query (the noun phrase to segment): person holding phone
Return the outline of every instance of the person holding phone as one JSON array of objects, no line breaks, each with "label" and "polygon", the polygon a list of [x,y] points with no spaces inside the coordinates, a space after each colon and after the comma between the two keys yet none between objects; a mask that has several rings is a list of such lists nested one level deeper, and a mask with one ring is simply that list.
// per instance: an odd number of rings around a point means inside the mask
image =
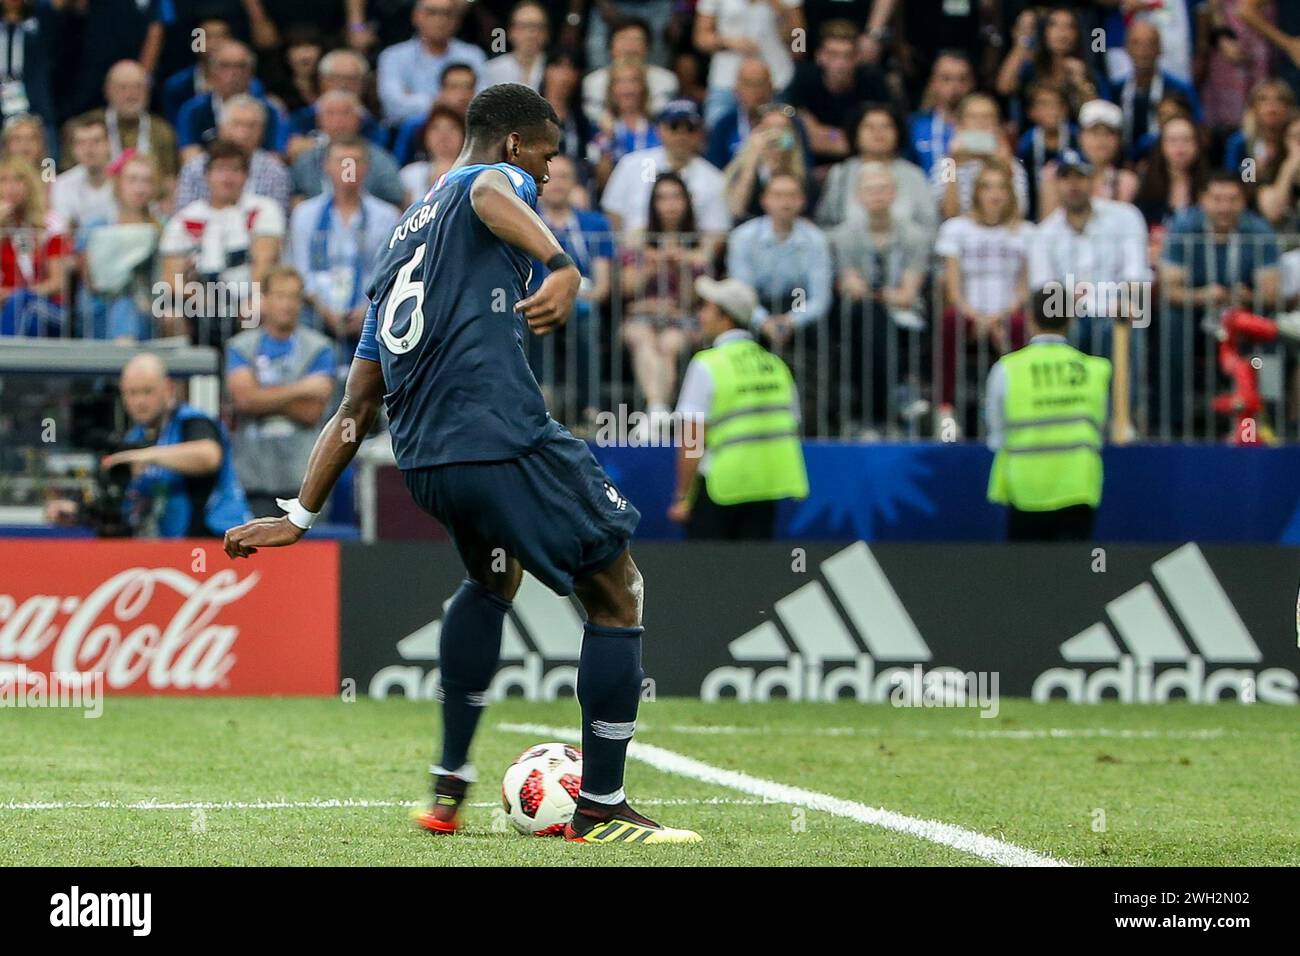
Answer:
[{"label": "person holding phone", "polygon": [[805,160],[793,108],[777,104],[770,104],[759,109],[760,118],[737,155],[723,171],[728,208],[735,221],[741,222],[764,214],[760,201],[764,187],[777,173],[794,176],[807,191],[808,185]]},{"label": "person holding phone", "polygon": [[1024,167],[1014,155],[1010,143],[1002,133],[1000,112],[995,98],[983,93],[975,93],[964,98],[958,109],[957,130],[952,139],[949,154],[937,162],[931,172],[931,183],[941,220],[968,213],[972,206],[976,181],[985,161],[998,158],[1012,170],[1013,187],[1020,209],[1029,209],[1029,179]]}]

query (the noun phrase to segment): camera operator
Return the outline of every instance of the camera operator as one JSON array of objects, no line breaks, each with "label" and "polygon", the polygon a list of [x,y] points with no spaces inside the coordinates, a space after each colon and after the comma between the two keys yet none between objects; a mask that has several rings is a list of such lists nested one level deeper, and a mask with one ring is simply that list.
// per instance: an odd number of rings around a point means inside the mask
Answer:
[{"label": "camera operator", "polygon": [[[101,503],[121,500],[121,515],[103,513],[105,508],[80,509],[96,522],[101,534],[147,536],[167,538],[222,536],[226,529],[251,518],[242,487],[236,476],[229,440],[222,425],[190,405],[176,402],[175,387],[161,358],[151,352],[134,355],[121,372],[120,389],[125,409],[132,424],[118,450],[101,459]],[[54,520],[69,520],[78,509],[69,501],[54,501],[47,510]],[[131,476],[122,495],[109,494],[125,467]]]}]

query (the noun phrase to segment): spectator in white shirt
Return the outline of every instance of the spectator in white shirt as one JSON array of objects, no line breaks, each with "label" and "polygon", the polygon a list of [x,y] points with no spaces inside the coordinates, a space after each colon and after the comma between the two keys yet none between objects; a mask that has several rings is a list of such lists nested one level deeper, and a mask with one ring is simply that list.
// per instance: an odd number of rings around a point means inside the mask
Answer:
[{"label": "spectator in white shirt", "polygon": [[509,51],[487,61],[483,73],[483,87],[503,83],[520,83],[540,92],[544,63],[544,53],[549,35],[549,21],[545,7],[535,0],[521,0],[512,9],[507,34]]},{"label": "spectator in white shirt", "polygon": [[[651,114],[656,115],[677,95],[679,84],[676,75],[665,67],[646,62],[650,46],[650,31],[644,20],[629,18],[615,23],[610,40],[609,62],[634,60],[645,64]],[[583,110],[591,124],[598,124],[604,112],[609,81],[609,66],[604,66],[587,74],[582,83]]]},{"label": "spectator in white shirt", "polygon": [[[1035,229],[1023,220],[1014,194],[1010,169],[1003,163],[991,159],[977,175],[971,212],[945,221],[940,229],[934,252],[943,259],[943,292],[946,303],[942,316],[942,375],[938,421],[952,421],[967,434],[975,428],[975,394],[993,359],[1025,344],[1024,306],[1028,292],[1028,256]],[[954,414],[959,366],[976,376],[958,417]]]},{"label": "spectator in white shirt", "polygon": [[97,219],[106,219],[112,214],[114,206],[111,180],[108,175],[108,166],[111,160],[111,149],[106,124],[98,117],[79,121],[72,133],[72,151],[77,165],[57,175],[51,189],[51,204],[54,212],[63,219],[74,232],[79,234],[84,223]]},{"label": "spectator in white shirt", "polygon": [[[1109,355],[1112,315],[1093,315],[1093,308],[1106,305],[1105,297],[1095,293],[1122,289],[1129,302],[1141,302],[1140,291],[1134,284],[1150,283],[1151,271],[1148,265],[1148,238],[1145,220],[1133,204],[1093,196],[1095,169],[1079,152],[1068,150],[1058,159],[1056,181],[1061,206],[1038,226],[1030,255],[1030,291],[1036,291],[1051,283],[1062,283],[1076,294],[1076,320],[1071,336],[1081,350],[1097,355]],[[1136,348],[1142,338],[1136,334],[1133,339]]]},{"label": "spectator in white shirt", "polygon": [[670,171],[678,174],[686,184],[696,213],[697,226],[701,232],[715,235],[711,243],[716,248],[721,236],[731,227],[731,217],[726,205],[722,172],[699,155],[703,140],[703,125],[698,106],[691,100],[673,100],[658,117],[658,132],[663,145],[626,154],[616,165],[603,193],[602,206],[615,231],[644,229],[647,223],[650,195],[657,174]]},{"label": "spectator in white shirt", "polygon": [[[207,178],[210,198],[196,200],[179,210],[165,227],[159,249],[162,260],[162,281],[172,284],[171,302],[163,317],[169,334],[184,326],[184,319],[194,319],[189,331],[194,342],[222,347],[235,328],[251,314],[252,288],[280,258],[286,227],[284,213],[273,200],[243,192],[251,168],[248,154],[234,143],[216,139],[208,148]],[[191,281],[201,282],[205,301],[198,309],[186,284]],[[209,309],[207,300],[216,299],[219,308]]]}]

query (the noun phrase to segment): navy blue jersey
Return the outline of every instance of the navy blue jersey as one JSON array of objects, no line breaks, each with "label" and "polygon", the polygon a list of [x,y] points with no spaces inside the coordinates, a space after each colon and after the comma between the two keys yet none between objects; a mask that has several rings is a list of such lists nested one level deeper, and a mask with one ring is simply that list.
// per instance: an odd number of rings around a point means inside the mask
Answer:
[{"label": "navy blue jersey", "polygon": [[494,236],[473,210],[469,191],[477,175],[492,168],[506,174],[518,197],[532,207],[538,198],[534,179],[519,168],[504,164],[461,166],[448,174],[420,201],[409,207],[374,264],[373,280],[367,294],[371,302],[355,355],[382,364],[393,449],[400,469],[408,469],[461,462],[505,460],[525,456],[557,432],[525,354],[526,322],[513,308],[525,295],[531,273],[530,257]]}]

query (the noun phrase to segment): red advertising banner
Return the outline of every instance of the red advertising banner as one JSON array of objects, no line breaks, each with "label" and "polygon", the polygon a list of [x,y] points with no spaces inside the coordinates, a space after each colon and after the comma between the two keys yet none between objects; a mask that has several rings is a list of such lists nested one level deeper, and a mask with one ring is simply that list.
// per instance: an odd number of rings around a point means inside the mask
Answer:
[{"label": "red advertising banner", "polygon": [[108,692],[197,695],[331,694],[338,690],[339,616],[339,551],[335,542],[305,542],[286,549],[262,549],[251,559],[231,561],[215,540],[184,540],[160,542],[69,540],[52,541],[0,540],[0,673],[20,671],[64,674],[101,672]]}]

